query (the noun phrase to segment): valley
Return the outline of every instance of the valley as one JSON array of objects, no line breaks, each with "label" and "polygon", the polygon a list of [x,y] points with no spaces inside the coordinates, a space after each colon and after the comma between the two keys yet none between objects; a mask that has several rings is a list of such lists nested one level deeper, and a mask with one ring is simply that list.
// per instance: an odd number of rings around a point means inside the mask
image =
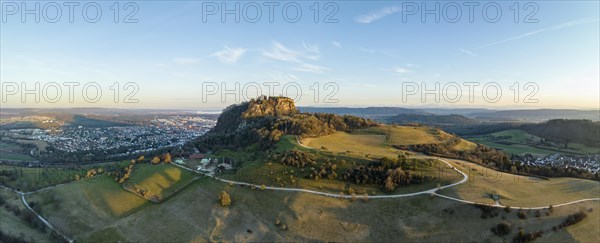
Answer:
[{"label": "valley", "polygon": [[[269,99],[251,109],[239,112],[246,117],[240,122],[251,132],[253,122],[268,130],[253,143],[232,147],[215,138],[235,140],[235,136],[247,136],[240,132],[228,133],[238,124],[218,124],[214,131],[194,142],[211,149],[201,156],[231,164],[232,169],[222,169],[209,173],[198,171],[198,159],[178,157],[172,158],[170,153],[127,160],[70,167],[35,167],[25,168],[14,165],[2,165],[2,214],[14,224],[24,224],[26,228],[3,227],[3,232],[15,236],[22,232],[40,241],[60,241],[62,235],[76,241],[223,241],[393,241],[399,238],[409,241],[445,240],[450,241],[484,241],[499,242],[529,237],[547,242],[575,241],[591,241],[599,234],[597,219],[600,208],[600,181],[571,178],[547,178],[533,175],[509,173],[491,167],[504,160],[480,145],[434,127],[418,125],[390,125],[371,123],[355,118],[341,118],[343,122],[322,131],[315,118],[327,123],[339,118],[321,115],[311,118],[287,108],[285,115],[275,115],[276,121],[270,120],[270,102],[288,102]],[[19,215],[28,211],[23,202],[48,222],[56,231],[22,220]],[[314,119],[309,131],[297,136],[292,130],[308,128],[291,125],[298,115],[305,121]],[[522,133],[511,133],[513,140],[528,141],[536,139]],[[218,197],[225,191],[231,198],[231,204],[223,207]],[[508,232],[500,234],[490,228],[510,225]],[[358,128],[337,130],[346,127],[349,122],[356,122]],[[472,161],[447,156],[478,158]],[[576,223],[566,220],[580,214]],[[248,110],[259,111],[262,115],[255,115]],[[18,216],[13,207],[21,208]],[[501,133],[494,136],[509,136]]]}]

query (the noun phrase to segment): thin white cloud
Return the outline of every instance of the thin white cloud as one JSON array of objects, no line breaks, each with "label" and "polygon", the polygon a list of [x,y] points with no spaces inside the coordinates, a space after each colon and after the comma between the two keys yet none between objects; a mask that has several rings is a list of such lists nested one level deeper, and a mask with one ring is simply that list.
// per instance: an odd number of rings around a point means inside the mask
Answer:
[{"label": "thin white cloud", "polygon": [[305,50],[304,54],[303,52],[303,57],[308,59],[315,60],[316,60],[320,57],[320,53],[319,46],[314,44],[307,44],[303,42],[303,46]]},{"label": "thin white cloud", "polygon": [[398,73],[404,74],[405,73],[409,73],[413,71],[397,66],[393,68],[392,71]]},{"label": "thin white cloud", "polygon": [[322,73],[330,69],[322,66],[307,63],[304,61],[309,60],[313,61],[320,58],[320,51],[318,45],[314,45],[303,43],[303,49],[299,50],[295,50],[288,48],[282,44],[278,42],[274,42],[271,51],[264,51],[262,55],[273,60],[288,62],[298,64],[296,67],[292,68],[293,70],[306,72],[317,73]]},{"label": "thin white cloud", "polygon": [[233,64],[237,62],[243,55],[246,51],[246,49],[242,48],[230,48],[226,46],[225,45],[224,49],[213,54],[215,56],[222,62],[224,63]]},{"label": "thin white cloud", "polygon": [[183,57],[179,58],[174,58],[173,61],[178,64],[183,65],[197,64],[201,61],[200,60],[196,58],[186,57]]},{"label": "thin white cloud", "polygon": [[331,44],[336,47],[338,48],[342,48],[342,46],[340,42],[336,41],[332,41]]},{"label": "thin white cloud", "polygon": [[416,64],[413,64],[410,63],[406,64],[407,67],[412,68],[420,68],[420,65]]},{"label": "thin white cloud", "polygon": [[296,75],[285,73],[279,72],[276,72],[272,73],[266,73],[275,81],[284,82],[288,82],[299,81],[300,79]]},{"label": "thin white cloud", "polygon": [[558,30],[582,24],[590,23],[594,22],[598,22],[600,20],[597,18],[594,19],[590,18],[584,18],[563,23],[553,26],[536,30],[520,35],[494,42],[489,43],[478,47],[473,49],[479,49],[488,47],[507,42],[520,39],[526,37],[534,35],[548,31]]},{"label": "thin white cloud", "polygon": [[294,50],[289,48],[278,42],[274,42],[272,47],[270,51],[265,51],[261,54],[264,56],[274,60],[289,62],[303,62],[300,60],[305,59],[312,60],[316,60],[320,58],[320,53],[319,46],[314,44],[309,44],[303,43],[303,49],[299,50]]},{"label": "thin white cloud", "polygon": [[393,6],[391,7],[385,7],[379,10],[367,13],[368,14],[361,15],[355,18],[356,22],[364,24],[368,24],[372,22],[380,19],[392,14],[402,11],[402,7]]},{"label": "thin white cloud", "polygon": [[330,69],[322,66],[320,66],[311,64],[303,63],[298,66],[292,69],[294,70],[306,72],[317,73],[322,73]]},{"label": "thin white cloud", "polygon": [[299,61],[300,53],[296,51],[289,49],[280,43],[278,42],[274,42],[271,51],[264,51],[263,54],[264,56],[274,60],[290,62],[297,62]]},{"label": "thin white cloud", "polygon": [[478,56],[478,54],[468,50],[461,48],[457,49],[461,52],[462,52],[474,57],[477,56]]}]

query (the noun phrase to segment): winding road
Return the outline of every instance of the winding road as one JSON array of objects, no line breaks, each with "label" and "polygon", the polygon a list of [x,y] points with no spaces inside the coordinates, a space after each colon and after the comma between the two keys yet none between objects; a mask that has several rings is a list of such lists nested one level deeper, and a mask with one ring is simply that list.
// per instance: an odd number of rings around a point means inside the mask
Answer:
[{"label": "winding road", "polygon": [[25,207],[35,215],[42,222],[50,229],[52,230],[62,237],[66,241],[71,243],[75,241],[61,232],[57,229],[44,218],[31,208],[27,201],[26,202],[25,195],[26,195],[39,191],[54,187],[57,185],[49,187],[40,189],[35,191],[27,192],[20,192],[4,186],[0,186],[0,188],[17,193],[20,197],[21,201]]},{"label": "winding road", "polygon": [[[456,168],[449,162],[447,160],[440,158],[435,158],[444,163],[455,171],[462,175],[463,177],[460,181],[447,185],[422,191],[412,193],[388,195],[350,195],[330,193],[300,188],[289,188],[265,186],[244,182],[229,180],[217,177],[211,174],[204,173],[187,167],[172,163],[172,165],[176,166],[182,169],[190,171],[201,175],[210,177],[222,182],[237,185],[253,187],[259,189],[279,191],[298,192],[309,193],[322,196],[344,199],[385,199],[402,198],[423,195],[432,195],[459,202],[469,204],[474,204],[487,205],[493,207],[506,207],[498,202],[494,204],[488,204],[475,202],[438,194],[437,191],[462,184],[468,181],[469,177],[468,175]],[[32,209],[26,201],[25,196],[34,193],[54,188],[66,184],[64,183],[28,192],[21,192],[2,186],[0,188],[15,192],[20,195],[22,203],[24,204],[26,208],[36,215],[46,226],[56,232],[68,242],[73,242],[73,240],[59,231],[44,218]],[[553,207],[559,207],[589,201],[600,201],[600,198],[589,198],[553,205]],[[522,209],[535,210],[548,208],[548,206],[544,206],[540,207],[518,207]],[[296,138],[299,145],[306,148],[314,149],[303,144]]]},{"label": "winding road", "polygon": [[[173,165],[192,172],[213,178],[219,181],[235,185],[239,185],[253,187],[259,189],[294,192],[302,192],[329,197],[345,199],[364,199],[362,198],[371,199],[382,199],[410,197],[420,195],[434,195],[443,198],[459,202],[470,204],[480,204],[496,207],[507,207],[498,203],[492,204],[480,203],[461,199],[439,194],[436,191],[456,186],[464,183],[468,181],[468,175],[454,167],[454,166],[444,159],[440,158],[436,158],[444,163],[454,170],[462,175],[463,177],[460,181],[447,185],[422,191],[412,193],[389,195],[350,195],[330,193],[300,188],[289,188],[266,186],[264,188],[260,185],[244,182],[234,181],[216,177],[213,175],[194,170],[190,168],[176,164]],[[591,198],[587,199],[583,199],[565,203],[553,205],[553,207],[557,207],[564,206],[587,201],[600,201],[600,198]],[[540,207],[518,207],[522,209],[544,209],[549,207],[547,206]]]}]

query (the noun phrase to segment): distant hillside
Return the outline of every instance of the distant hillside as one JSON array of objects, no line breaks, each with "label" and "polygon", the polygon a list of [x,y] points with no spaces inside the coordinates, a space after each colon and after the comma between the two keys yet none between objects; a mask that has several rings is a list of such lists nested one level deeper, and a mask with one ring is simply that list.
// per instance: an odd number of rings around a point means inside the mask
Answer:
[{"label": "distant hillside", "polygon": [[109,127],[122,126],[129,126],[132,125],[124,122],[122,122],[112,121],[104,118],[98,117],[90,117],[79,115],[75,115],[73,118],[72,122],[69,124],[72,126],[79,126],[95,128]]},{"label": "distant hillside", "polygon": [[421,110],[428,113],[439,115],[450,115],[455,114],[459,115],[468,116],[472,114],[482,114],[496,112],[496,110],[485,109],[481,108],[423,108],[419,110]]},{"label": "distant hillside", "polygon": [[574,120],[556,119],[554,120],[550,120],[546,122],[535,124],[526,124],[521,126],[521,129],[527,132],[554,142],[561,143],[571,143],[569,142],[581,143],[590,146],[600,147],[600,122],[595,122],[588,120]]},{"label": "distant hillside", "polygon": [[387,123],[405,124],[414,123],[443,126],[446,125],[462,125],[479,124],[479,121],[465,117],[461,115],[457,115],[453,114],[449,115],[432,115],[410,114],[402,114],[390,117],[385,119]]},{"label": "distant hillside", "polygon": [[328,113],[342,115],[350,115],[357,116],[365,118],[378,119],[376,118],[386,117],[394,115],[405,114],[419,114],[423,115],[428,113],[421,110],[396,107],[372,107],[360,108],[338,107],[301,107],[299,108],[302,112],[319,113]]},{"label": "distant hillside", "polygon": [[563,109],[537,109],[533,110],[506,110],[493,112],[475,113],[468,116],[470,117],[483,120],[496,121],[511,121],[534,122],[540,122],[553,119],[586,119],[596,121],[600,120],[600,110],[585,110]]}]

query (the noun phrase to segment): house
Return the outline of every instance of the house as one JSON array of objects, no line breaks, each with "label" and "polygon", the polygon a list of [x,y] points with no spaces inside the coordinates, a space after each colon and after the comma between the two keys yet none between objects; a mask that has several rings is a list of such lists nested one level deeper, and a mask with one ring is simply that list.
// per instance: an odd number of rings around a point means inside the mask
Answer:
[{"label": "house", "polygon": [[202,159],[206,156],[204,154],[200,153],[196,153],[191,155],[190,154],[189,159]]},{"label": "house", "polygon": [[200,171],[211,173],[215,170],[216,160],[215,160],[208,158],[203,158],[201,161],[201,165],[199,165],[197,166],[197,170]]},{"label": "house", "polygon": [[180,158],[178,160],[177,158],[174,162],[177,164],[181,165],[185,164],[184,160]]},{"label": "house", "polygon": [[223,162],[219,164],[218,164],[217,168],[218,168],[222,171],[227,170],[231,170],[233,167],[233,161],[229,160],[230,161],[223,160]]},{"label": "house", "polygon": [[232,169],[232,165],[228,163],[222,163],[218,165],[218,168],[222,170],[230,170]]}]

